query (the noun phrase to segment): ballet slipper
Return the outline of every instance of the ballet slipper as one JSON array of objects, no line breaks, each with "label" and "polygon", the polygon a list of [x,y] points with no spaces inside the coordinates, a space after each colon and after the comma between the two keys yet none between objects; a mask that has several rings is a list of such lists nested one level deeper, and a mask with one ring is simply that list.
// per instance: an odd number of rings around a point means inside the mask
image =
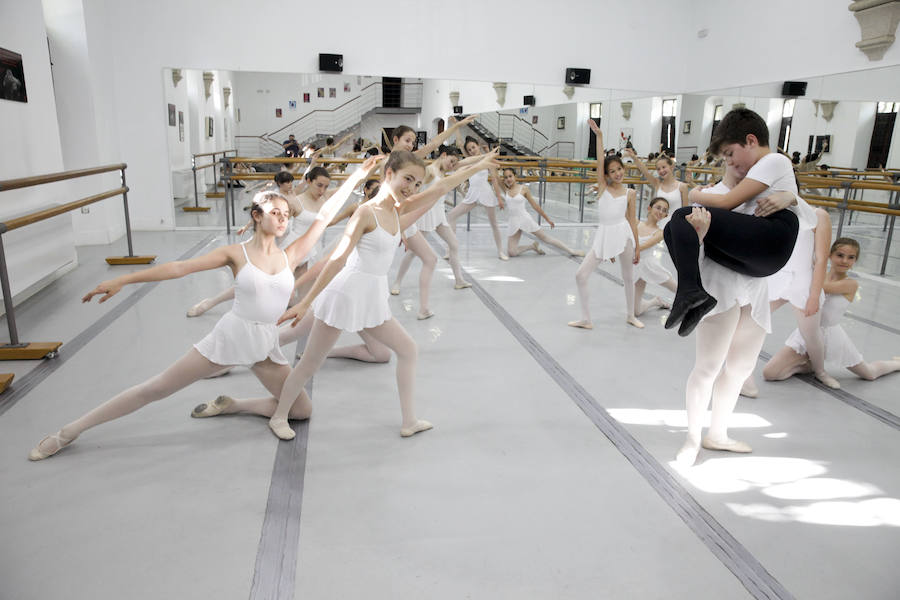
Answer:
[{"label": "ballet slipper", "polygon": [[448,251],[442,258],[443,258],[443,260],[449,261],[450,259],[450,255]]},{"label": "ballet slipper", "polygon": [[661,309],[666,310],[671,308],[671,303],[657,296],[651,300],[651,305],[657,308]]},{"label": "ballet slipper", "polygon": [[676,455],[675,459],[678,464],[684,467],[689,467],[694,465],[699,453],[700,445],[695,441],[689,438],[688,438]]},{"label": "ballet slipper", "polygon": [[507,261],[509,260],[509,256],[505,253],[500,253],[498,256],[498,258],[502,261]]},{"label": "ballet slipper", "polygon": [[390,289],[390,295],[395,295],[393,296],[399,295],[400,291],[399,286],[395,286]]},{"label": "ballet slipper", "polygon": [[424,311],[417,314],[417,319],[420,320],[425,320],[430,318],[434,316],[433,312],[429,310]]},{"label": "ballet slipper", "polygon": [[454,289],[456,290],[466,289],[472,287],[471,283],[466,281],[462,281],[464,282],[454,284]]},{"label": "ballet slipper", "polygon": [[187,311],[186,316],[190,318],[197,317],[202,315],[209,310],[212,306],[208,299],[200,302],[196,304]]},{"label": "ballet slipper", "polygon": [[212,403],[203,403],[196,406],[191,413],[191,417],[196,418],[204,418],[216,416],[222,414],[232,407],[234,401],[230,396],[220,395]]},{"label": "ballet slipper", "polygon": [[429,430],[433,428],[432,423],[424,420],[417,420],[416,423],[411,426],[407,427],[402,427],[400,431],[401,437],[411,437],[417,433]]},{"label": "ballet slipper", "polygon": [[750,398],[758,398],[758,389],[752,377],[750,377],[744,382],[740,391],[738,395]]},{"label": "ballet slipper", "polygon": [[589,330],[593,330],[593,324],[589,321],[582,320],[580,321],[571,321],[566,324],[571,327],[586,329]]},{"label": "ballet slipper", "polygon": [[626,323],[627,323],[639,329],[643,329],[645,326],[641,321],[634,316],[630,316],[626,317]]},{"label": "ballet slipper", "polygon": [[704,303],[711,296],[702,288],[694,292],[680,295],[677,294],[672,304],[670,314],[664,325],[666,329],[671,329],[680,323],[690,309],[694,308]]},{"label": "ballet slipper", "polygon": [[814,377],[819,381],[826,386],[831,389],[840,389],[840,383],[833,377],[826,372],[823,371],[818,373],[814,373]]},{"label": "ballet slipper", "polygon": [[572,251],[571,256],[576,257],[583,257],[586,255],[585,251],[581,250],[576,250]]},{"label": "ballet slipper", "polygon": [[269,427],[277,437],[283,440],[290,440],[295,438],[295,433],[288,424],[287,419],[272,417],[269,421]]},{"label": "ballet slipper", "polygon": [[699,323],[705,315],[713,309],[717,305],[717,300],[713,297],[708,295],[706,300],[698,306],[691,309],[687,312],[683,318],[678,332],[679,336],[685,337],[689,335]]},{"label": "ballet slipper", "polygon": [[540,246],[538,242],[533,242],[532,246],[535,252],[539,255],[545,255],[546,253]]},{"label": "ballet slipper", "polygon": [[724,451],[739,453],[751,453],[752,449],[747,443],[727,438],[724,440],[715,440],[707,436],[702,439],[702,447],[709,450]]},{"label": "ballet slipper", "polygon": [[[42,439],[30,452],[28,456],[28,460],[35,461],[42,460],[54,455],[70,444],[77,438],[67,439],[62,436],[61,430],[56,433],[49,435]],[[41,445],[45,442],[51,440],[55,443],[55,448],[48,452],[41,449]]]}]

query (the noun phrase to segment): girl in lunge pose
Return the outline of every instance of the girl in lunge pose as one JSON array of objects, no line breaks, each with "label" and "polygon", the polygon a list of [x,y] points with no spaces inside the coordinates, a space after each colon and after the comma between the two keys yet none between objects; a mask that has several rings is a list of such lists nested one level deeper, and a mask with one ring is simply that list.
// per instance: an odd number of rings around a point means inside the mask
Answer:
[{"label": "girl in lunge pose", "polygon": [[663,231],[660,223],[668,217],[669,203],[664,197],[656,197],[649,203],[646,220],[638,223],[639,249],[642,259],[635,268],[635,290],[634,294],[635,310],[635,315],[639,316],[651,308],[659,308],[668,309],[670,304],[657,296],[648,302],[643,301],[643,296],[647,283],[660,285],[673,292],[678,288],[671,273],[662,266],[659,255],[659,251],[654,249],[663,240]]},{"label": "girl in lunge pose", "polygon": [[397,382],[401,407],[401,436],[407,437],[431,428],[431,424],[416,418],[413,393],[417,349],[415,343],[389,311],[387,274],[402,231],[417,219],[448,191],[480,170],[496,167],[495,152],[487,155],[475,165],[442,179],[423,192],[417,193],[425,172],[424,161],[407,151],[393,151],[384,167],[384,180],[378,194],[356,211],[348,224],[341,241],[307,295],[284,314],[281,321],[293,320],[295,325],[311,307],[315,318],[302,358],[286,381],[279,399],[278,407],[269,422],[270,427],[280,439],[292,439],[295,435],[287,421],[299,400],[302,407],[309,403],[303,387],[321,365],[342,331],[366,331],[397,354]]},{"label": "girl in lunge pose", "polygon": [[[575,275],[582,315],[582,320],[569,322],[569,326],[593,330],[589,307],[588,279],[601,261],[618,259],[624,284],[626,307],[626,322],[638,328],[644,328],[643,323],[636,318],[634,310],[634,265],[639,263],[640,255],[635,208],[635,192],[622,185],[625,174],[624,166],[620,158],[611,156],[597,162],[597,181],[598,193],[597,208],[599,220],[591,251],[587,253]],[[596,137],[596,156],[604,157],[602,131],[592,119],[589,124]]]},{"label": "girl in lunge pose", "polygon": [[[900,370],[900,356],[885,360],[866,362],[840,325],[840,320],[855,297],[858,289],[858,281],[847,276],[859,255],[859,243],[852,238],[838,238],[830,249],[831,268],[824,281],[825,301],[821,308],[821,334],[824,339],[824,358],[830,362],[846,368],[859,377],[870,381],[892,372]],[[806,340],[799,329],[794,329],[784,346],[766,365],[763,372],[765,379],[771,381],[785,380],[795,374],[814,372]]]},{"label": "girl in lunge pose", "polygon": [[[276,238],[284,233],[289,217],[288,202],[277,193],[260,193],[250,211],[256,225],[254,236],[247,242],[220,247],[203,256],[184,261],[172,262],[118,277],[100,284],[82,299],[86,303],[99,294],[101,303],[117,293],[127,284],[180,278],[191,273],[228,266],[235,275],[235,301],[231,310],[222,317],[211,332],[162,373],[119,394],[43,439],[28,455],[31,460],[46,459],[68,445],[88,429],[131,413],[154,401],[167,397],[195,382],[214,374],[231,365],[248,365],[271,395],[243,406],[244,411],[267,416],[272,415],[284,381],[291,370],[279,346],[276,320],[286,307],[294,287],[293,270],[304,258],[356,185],[375,164],[373,159],[342,186],[322,207],[320,217],[307,232],[284,250],[277,248]],[[311,405],[305,394],[299,394],[301,401],[291,407],[290,415],[295,418],[307,418]]]},{"label": "girl in lunge pose", "polygon": [[526,200],[549,224],[552,229],[556,226],[533,197],[528,187],[517,183],[515,169],[507,168],[503,170],[504,196],[508,212],[507,235],[508,255],[512,257],[517,256],[527,251],[532,250],[539,254],[545,254],[537,241],[532,244],[524,246],[517,245],[523,232],[531,233],[541,241],[556,247],[570,255],[583,257],[586,253],[568,247],[561,241],[545,233],[538,224],[528,213],[525,206]]}]

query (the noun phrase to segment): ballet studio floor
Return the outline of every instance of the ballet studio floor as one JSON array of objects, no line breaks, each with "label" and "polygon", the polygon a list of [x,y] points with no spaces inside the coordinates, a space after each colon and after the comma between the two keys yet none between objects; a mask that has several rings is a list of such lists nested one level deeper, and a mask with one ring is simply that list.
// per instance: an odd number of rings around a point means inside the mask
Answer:
[{"label": "ballet studio floor", "polygon": [[[889,599],[900,597],[900,372],[869,383],[833,368],[843,387],[831,392],[802,377],[776,384],[759,381],[760,398],[739,400],[730,434],[755,448],[749,456],[702,451],[695,467],[679,470],[671,462],[685,435],[684,386],[695,352],[694,341],[663,329],[664,311],[646,314],[644,331],[626,325],[617,265],[604,264],[590,283],[594,331],[577,330],[564,325],[579,316],[574,279],[577,262],[554,251],[500,262],[489,232],[477,220],[470,233],[460,227],[462,262],[475,288],[454,292],[447,263],[440,260],[432,291],[433,319],[417,322],[416,263],[391,307],[420,346],[416,390],[419,416],[435,423],[432,431],[402,440],[393,366],[329,359],[312,382],[313,416],[292,442],[278,442],[262,417],[189,418],[190,408],[224,393],[252,398],[264,391],[246,368],[199,383],[124,419],[91,430],[57,457],[33,464],[26,459],[29,449],[44,436],[114,394],[166,368],[211,329],[228,304],[192,320],[184,316],[187,307],[230,283],[225,271],[203,273],[178,281],[132,286],[104,305],[80,303],[80,297],[97,283],[131,267],[107,267],[102,257],[122,251],[124,242],[78,249],[80,266],[17,308],[19,335],[27,341],[64,341],[58,359],[1,365],[17,377],[0,401],[0,598],[5,599],[449,599],[730,599],[734,598]],[[888,279],[861,274],[861,291],[844,326],[868,361],[900,354],[900,269],[892,258]],[[136,233],[135,249],[164,261],[197,255],[227,241],[220,231]],[[776,352],[793,327],[790,310],[777,311],[763,352]],[[568,242],[587,248],[594,228],[572,226],[553,230]],[[860,271],[877,272],[878,256],[868,256]]]}]

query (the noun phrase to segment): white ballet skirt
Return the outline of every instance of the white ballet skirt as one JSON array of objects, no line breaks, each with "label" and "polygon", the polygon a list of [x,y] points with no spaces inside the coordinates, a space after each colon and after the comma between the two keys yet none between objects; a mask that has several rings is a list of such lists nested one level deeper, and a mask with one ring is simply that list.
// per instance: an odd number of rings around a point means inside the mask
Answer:
[{"label": "white ballet skirt", "polygon": [[[838,365],[844,368],[851,367],[861,363],[864,359],[841,326],[840,321],[851,302],[842,294],[827,294],[821,309],[821,325],[824,343],[826,362]],[[807,353],[804,340],[798,329],[794,329],[784,344],[803,356]]]},{"label": "white ballet skirt", "polygon": [[[277,243],[280,248],[285,248],[307,232],[316,220],[318,213],[304,209],[299,215],[291,219],[289,223],[289,228],[281,238],[278,238]],[[311,248],[306,256],[298,265],[299,266],[306,264],[312,265],[319,259],[317,244]]]},{"label": "white ballet skirt", "polygon": [[449,226],[444,206],[446,196],[439,199],[424,215],[417,220],[416,224],[421,232],[430,232],[435,231],[441,225]]},{"label": "white ballet skirt", "polygon": [[315,317],[332,327],[350,332],[378,326],[393,318],[388,302],[389,292],[387,275],[400,239],[398,216],[396,234],[391,234],[378,224],[374,230],[361,236],[344,267],[318,296],[312,306]]},{"label": "white ballet skirt", "polygon": [[[662,252],[657,245],[641,252],[639,263],[634,268],[634,280],[642,279],[645,282],[659,285],[673,278],[672,274],[662,266],[661,261]],[[654,234],[639,237],[639,243],[642,245],[655,235]]]},{"label": "white ballet skirt", "polygon": [[619,256],[625,249],[629,240],[633,239],[632,230],[625,217],[627,206],[627,192],[621,196],[614,198],[606,188],[597,201],[598,221],[598,227],[593,240],[592,251],[599,260],[607,260]]},{"label": "white ballet skirt", "polygon": [[521,191],[514,196],[504,195],[504,199],[506,203],[507,219],[507,237],[511,237],[520,230],[524,232],[531,233],[541,229],[540,225],[531,217],[526,208],[526,199]]},{"label": "white ballet skirt", "polygon": [[[799,309],[804,309],[808,299],[813,276],[814,242],[814,230],[808,229],[801,229],[789,260],[781,270],[767,278],[770,301],[781,299],[787,300],[793,306]],[[824,293],[820,291],[820,308],[825,300]]]},{"label": "white ballet skirt", "polygon": [[247,261],[235,278],[235,295],[232,307],[217,323],[210,333],[194,345],[198,352],[213,363],[225,366],[238,365],[252,365],[268,358],[278,364],[289,364],[281,350],[276,322],[286,309],[294,288],[294,277],[286,254],[284,254],[285,268],[274,275],[267,274],[252,264],[247,254],[244,241],[241,246]]},{"label": "white ballet skirt", "polygon": [[494,207],[498,206],[497,198],[491,185],[488,181],[489,173],[486,169],[476,173],[469,178],[469,187],[465,197],[462,202],[464,204],[471,204],[478,203],[486,207]]}]

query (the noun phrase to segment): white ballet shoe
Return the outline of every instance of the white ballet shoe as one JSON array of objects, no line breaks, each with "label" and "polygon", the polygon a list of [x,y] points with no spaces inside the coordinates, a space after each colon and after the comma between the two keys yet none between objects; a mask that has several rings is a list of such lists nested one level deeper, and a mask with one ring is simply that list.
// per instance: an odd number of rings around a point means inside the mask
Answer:
[{"label": "white ballet shoe", "polygon": [[432,423],[424,420],[418,420],[415,424],[409,427],[401,427],[400,433],[401,437],[410,437],[418,433],[432,429],[433,427]]},{"label": "white ballet shoe", "polygon": [[671,303],[657,296],[652,299],[649,303],[651,308],[657,308],[666,310],[671,308]]},{"label": "white ballet shoe", "polygon": [[699,453],[700,445],[691,439],[688,439],[677,453],[675,459],[675,460],[680,466],[687,467],[693,466],[695,463]]},{"label": "white ballet shoe", "polygon": [[581,320],[579,321],[571,321],[566,324],[571,327],[586,329],[591,331],[593,328],[592,322],[588,321]]},{"label": "white ballet shoe", "polygon": [[430,318],[434,316],[434,314],[432,311],[428,310],[428,311],[418,313],[417,315],[417,319],[420,320],[425,320]]},{"label": "white ballet shoe", "polygon": [[455,290],[467,289],[472,287],[472,283],[465,281],[464,282],[455,284],[454,287]]},{"label": "white ballet shoe", "polygon": [[399,295],[400,291],[399,287],[392,287],[390,290],[390,294],[394,296]]},{"label": "white ballet shoe", "polygon": [[633,316],[628,316],[625,322],[639,329],[643,329],[645,326],[640,320]]},{"label": "white ballet shoe", "polygon": [[191,413],[191,417],[196,418],[205,418],[220,415],[232,407],[234,400],[230,397],[224,395],[220,395],[212,403],[203,403],[196,406]]},{"label": "white ballet shoe", "polygon": [[823,384],[831,389],[840,389],[840,383],[833,377],[826,372],[822,371],[824,372],[816,373],[815,372],[814,377]]},{"label": "white ballet shoe", "polygon": [[290,440],[295,438],[296,434],[290,427],[286,419],[282,419],[273,417],[269,421],[269,427],[278,438],[282,440]]},{"label": "white ballet shoe", "polygon": [[192,307],[187,311],[186,316],[190,318],[200,316],[209,310],[212,306],[209,300],[203,300]]},{"label": "white ballet shoe", "polygon": [[585,251],[581,250],[574,250],[571,254],[571,256],[578,257],[583,257],[586,255]]},{"label": "white ballet shoe", "polygon": [[[35,461],[42,460],[54,455],[73,442],[77,438],[67,439],[62,436],[61,430],[56,433],[49,435],[42,439],[30,452],[28,456],[28,460]],[[55,443],[55,448],[49,451],[45,451],[41,449],[41,445],[45,442],[51,440]]]},{"label": "white ballet shoe", "polygon": [[540,246],[538,242],[533,242],[532,246],[535,252],[539,255],[545,255],[546,253]]},{"label": "white ballet shoe", "polygon": [[747,443],[735,440],[729,438],[724,440],[715,440],[709,437],[704,437],[702,441],[702,447],[709,450],[724,451],[739,453],[751,453],[752,449]]},{"label": "white ballet shoe", "polygon": [[741,389],[739,395],[750,398],[757,398],[759,392],[757,387],[751,376],[743,384]]},{"label": "white ballet shoe", "polygon": [[502,261],[507,261],[509,260],[509,256],[505,253],[500,253],[498,256],[498,258]]}]

